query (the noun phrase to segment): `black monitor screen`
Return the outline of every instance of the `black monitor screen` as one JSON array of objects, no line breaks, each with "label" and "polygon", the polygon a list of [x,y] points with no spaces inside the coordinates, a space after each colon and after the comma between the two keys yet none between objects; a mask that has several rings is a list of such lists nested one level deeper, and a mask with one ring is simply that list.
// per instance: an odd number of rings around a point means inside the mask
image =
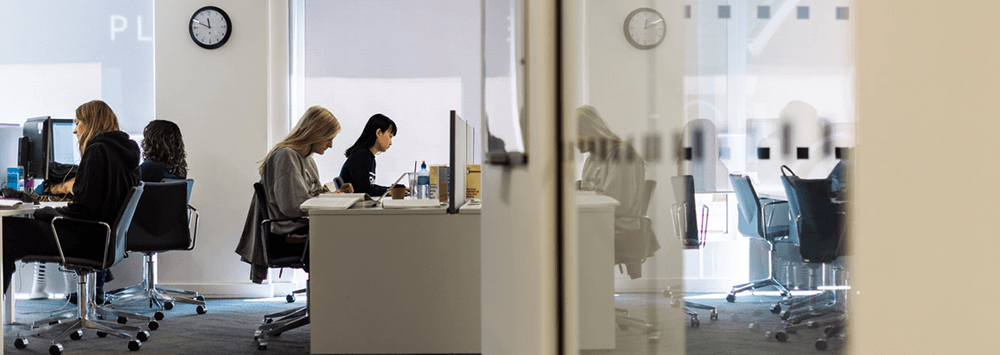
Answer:
[{"label": "black monitor screen", "polygon": [[47,176],[49,163],[54,161],[73,165],[75,158],[74,152],[76,148],[73,133],[73,120],[56,118],[46,117],[28,118],[23,126],[23,136],[19,154],[19,164],[23,166],[26,178],[40,178],[45,179]]}]

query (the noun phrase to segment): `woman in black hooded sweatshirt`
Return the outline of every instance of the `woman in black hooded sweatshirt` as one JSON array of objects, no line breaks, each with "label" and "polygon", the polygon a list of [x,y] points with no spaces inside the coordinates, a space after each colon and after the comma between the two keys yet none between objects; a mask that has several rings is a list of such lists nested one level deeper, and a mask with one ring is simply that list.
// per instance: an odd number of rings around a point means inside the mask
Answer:
[{"label": "woman in black hooded sweatshirt", "polygon": [[[49,222],[56,216],[113,223],[131,188],[140,183],[138,166],[140,154],[137,143],[129,139],[128,135],[120,130],[116,116],[110,107],[102,101],[94,100],[77,107],[74,132],[77,136],[82,157],[73,190],[74,198],[66,207],[53,208],[48,207],[34,211],[33,218],[13,217],[3,217],[3,244],[4,292],[8,287],[15,268],[15,261],[29,255],[57,255],[58,251]],[[104,234],[100,232],[100,236],[67,234],[60,234],[60,243],[64,251],[86,255],[103,252],[105,245]]]}]

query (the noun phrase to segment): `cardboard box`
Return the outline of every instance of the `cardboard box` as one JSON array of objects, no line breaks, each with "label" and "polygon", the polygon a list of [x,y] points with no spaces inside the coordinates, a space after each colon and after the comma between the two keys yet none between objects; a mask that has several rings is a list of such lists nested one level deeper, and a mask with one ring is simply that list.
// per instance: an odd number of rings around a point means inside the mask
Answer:
[{"label": "cardboard box", "polygon": [[468,164],[466,170],[466,199],[481,199],[481,165],[477,164]]}]

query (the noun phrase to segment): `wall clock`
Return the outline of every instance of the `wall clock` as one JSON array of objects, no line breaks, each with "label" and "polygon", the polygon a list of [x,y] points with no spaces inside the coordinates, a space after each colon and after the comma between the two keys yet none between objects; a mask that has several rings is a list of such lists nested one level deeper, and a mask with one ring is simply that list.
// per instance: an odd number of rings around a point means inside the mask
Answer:
[{"label": "wall clock", "polygon": [[659,45],[665,37],[666,31],[666,26],[663,16],[657,11],[650,8],[639,8],[632,11],[625,19],[623,27],[625,37],[630,44],[639,49],[652,49]]},{"label": "wall clock", "polygon": [[197,10],[192,16],[188,24],[191,39],[199,46],[206,49],[215,49],[224,45],[230,37],[233,31],[232,23],[227,13],[220,8],[213,6],[206,6]]}]

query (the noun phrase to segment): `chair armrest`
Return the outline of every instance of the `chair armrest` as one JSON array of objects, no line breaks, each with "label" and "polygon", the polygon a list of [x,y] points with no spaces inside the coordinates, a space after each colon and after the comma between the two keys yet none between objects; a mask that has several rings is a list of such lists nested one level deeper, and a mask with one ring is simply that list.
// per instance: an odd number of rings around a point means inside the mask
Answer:
[{"label": "chair armrest", "polygon": [[[764,237],[766,240],[768,235],[767,230],[769,225],[770,227],[772,218],[774,213],[773,208],[779,205],[787,205],[789,201],[785,200],[770,200],[769,202],[765,202],[761,207],[761,215],[764,220],[764,224],[763,229],[764,233]],[[772,207],[771,213],[767,213],[767,207]]]},{"label": "chair armrest", "polygon": [[195,208],[189,204],[188,206],[189,214],[189,226],[191,237],[191,242],[187,249],[188,250],[193,250],[195,246],[196,242],[198,227],[199,220],[200,216],[196,208]]},{"label": "chair armrest", "polygon": [[94,221],[72,218],[61,216],[55,216],[50,223],[56,244],[61,260],[61,264],[65,265],[66,261],[65,254],[60,242],[58,233],[57,222],[62,224],[93,225],[97,225],[105,227],[106,231],[106,242],[104,248],[104,255],[102,261],[102,269],[107,269],[108,250],[110,245],[111,235],[111,229],[109,224],[99,221]]}]

